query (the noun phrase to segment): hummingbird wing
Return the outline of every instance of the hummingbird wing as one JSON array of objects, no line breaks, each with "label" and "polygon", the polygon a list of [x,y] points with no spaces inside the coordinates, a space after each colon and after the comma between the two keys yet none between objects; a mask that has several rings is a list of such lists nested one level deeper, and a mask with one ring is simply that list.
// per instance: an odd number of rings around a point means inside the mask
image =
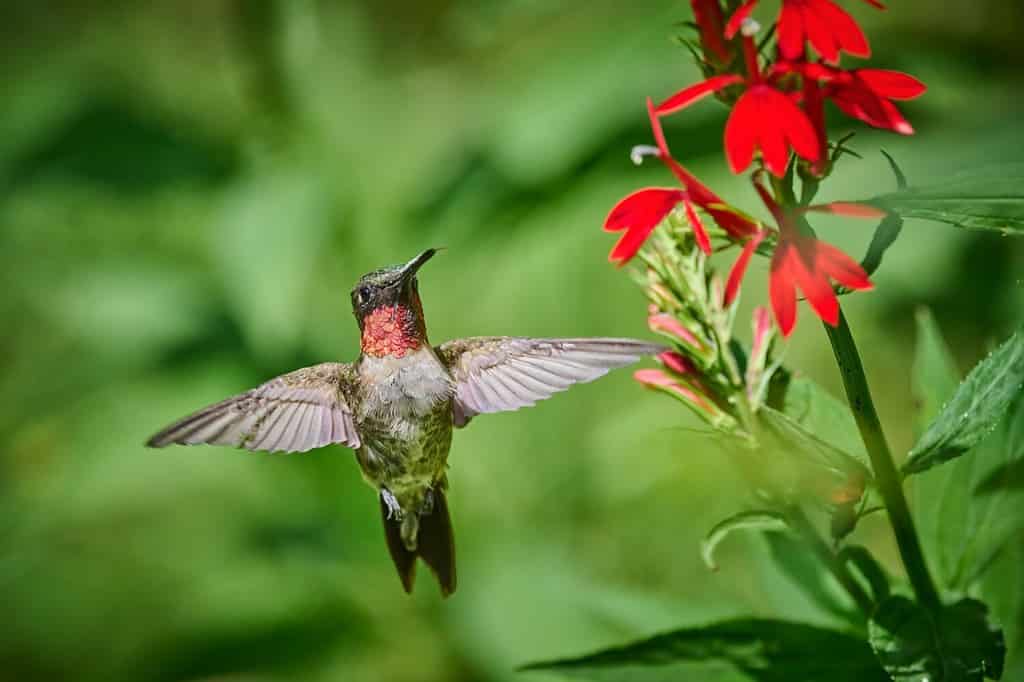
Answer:
[{"label": "hummingbird wing", "polygon": [[454,414],[454,426],[463,427],[474,415],[514,410],[531,405],[577,383],[589,382],[602,376],[612,369],[631,364],[646,355],[654,355],[667,349],[663,346],[634,339],[594,338],[540,339],[516,337],[476,337],[449,341],[437,347],[436,352],[451,373],[457,384]]},{"label": "hummingbird wing", "polygon": [[146,444],[151,447],[164,447],[171,444],[203,444],[230,445],[253,450],[301,452],[333,443],[355,448],[361,444],[345,394],[352,384],[352,365],[340,363],[323,363],[285,374],[270,380],[256,388],[204,408],[170,425],[149,439]]}]

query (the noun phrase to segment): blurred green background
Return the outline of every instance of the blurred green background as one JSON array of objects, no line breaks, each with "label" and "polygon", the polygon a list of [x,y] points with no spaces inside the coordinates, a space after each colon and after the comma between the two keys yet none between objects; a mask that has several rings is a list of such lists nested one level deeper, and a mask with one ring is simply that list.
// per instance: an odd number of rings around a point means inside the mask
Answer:
[{"label": "blurred green background", "polygon": [[[703,568],[696,547],[708,526],[749,503],[739,478],[675,403],[640,389],[624,371],[525,411],[480,419],[454,439],[450,494],[459,551],[460,591],[444,603],[424,570],[413,598],[403,594],[385,550],[376,503],[348,451],[336,447],[288,457],[209,448],[143,449],[144,438],[174,417],[293,368],[359,352],[347,294],[359,274],[439,244],[450,248],[420,275],[432,341],[474,334],[646,335],[644,301],[627,276],[605,262],[614,238],[599,229],[607,209],[632,188],[671,181],[656,163],[637,169],[627,159],[631,144],[650,142],[643,97],[661,98],[697,77],[687,54],[672,40],[690,14],[687,2],[482,1],[168,0],[147,3],[7,0],[0,26],[0,408],[0,678],[14,680],[509,680],[517,665],[742,613],[831,622],[771,567],[763,542],[739,537],[724,544],[718,574]],[[939,3],[913,0],[879,13],[860,3],[846,3],[870,34],[878,65],[908,70],[931,86],[927,96],[903,107],[919,134],[905,139],[855,127],[862,159],[844,162],[824,198],[861,198],[893,187],[882,145],[921,183],[979,163],[1023,159],[1024,4],[1009,2]],[[1024,317],[1024,243],[911,220],[877,275],[877,291],[846,300],[894,449],[905,452],[913,436],[913,403],[908,391],[914,308],[930,305],[965,370]],[[719,143],[725,110],[709,101],[667,122],[673,152],[723,195],[756,211],[747,181],[728,176]],[[840,394],[825,335],[804,307],[786,361]],[[825,237],[859,256],[870,238],[870,226],[846,220],[825,226]],[[882,521],[871,516],[857,532],[896,567]],[[749,274],[743,310],[764,300],[765,263]]]}]

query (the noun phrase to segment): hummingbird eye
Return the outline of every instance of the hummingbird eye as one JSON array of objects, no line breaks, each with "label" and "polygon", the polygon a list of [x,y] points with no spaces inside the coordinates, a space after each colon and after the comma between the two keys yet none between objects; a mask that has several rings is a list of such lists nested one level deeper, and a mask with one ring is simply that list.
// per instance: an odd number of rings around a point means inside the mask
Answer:
[{"label": "hummingbird eye", "polygon": [[364,285],[360,287],[357,292],[358,302],[361,306],[368,302],[370,297],[371,291],[369,287]]}]

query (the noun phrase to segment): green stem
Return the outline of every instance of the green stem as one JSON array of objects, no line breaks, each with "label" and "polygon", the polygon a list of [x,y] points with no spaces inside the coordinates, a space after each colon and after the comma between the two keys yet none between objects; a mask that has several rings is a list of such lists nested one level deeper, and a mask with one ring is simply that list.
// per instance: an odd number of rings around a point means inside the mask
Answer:
[{"label": "green stem", "polygon": [[825,326],[842,378],[848,400],[870,459],[878,488],[892,525],[902,560],[918,602],[936,617],[941,607],[940,597],[926,565],[918,537],[892,456],[886,441],[869,389],[861,360],[845,316],[841,309],[837,327]]},{"label": "green stem", "polygon": [[851,574],[846,563],[841,560],[819,533],[800,508],[796,507],[791,507],[786,514],[790,524],[808,543],[814,553],[822,563],[832,574],[853,600],[866,618],[870,618],[874,610],[875,605],[873,600]]}]

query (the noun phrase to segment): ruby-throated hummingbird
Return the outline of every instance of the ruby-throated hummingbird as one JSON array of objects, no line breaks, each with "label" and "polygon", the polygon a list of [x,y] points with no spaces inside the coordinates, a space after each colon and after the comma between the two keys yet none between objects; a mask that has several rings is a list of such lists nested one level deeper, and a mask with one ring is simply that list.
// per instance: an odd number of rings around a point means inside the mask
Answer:
[{"label": "ruby-throated hummingbird", "polygon": [[456,583],[453,534],[445,495],[447,462],[453,427],[464,427],[474,415],[520,409],[577,383],[591,381],[613,369],[665,350],[659,345],[631,339],[599,338],[567,338],[477,337],[453,340],[434,347],[428,341],[416,273],[438,250],[430,248],[406,263],[365,274],[351,292],[353,310],[361,331],[361,356],[353,363],[328,362],[294,371],[182,418],[150,438],[146,445],[160,448],[174,443],[231,445],[252,450],[299,452],[335,443],[354,449],[365,480],[378,491],[387,544],[405,591],[411,592],[417,556],[422,559],[437,577],[443,596],[453,593]]}]

